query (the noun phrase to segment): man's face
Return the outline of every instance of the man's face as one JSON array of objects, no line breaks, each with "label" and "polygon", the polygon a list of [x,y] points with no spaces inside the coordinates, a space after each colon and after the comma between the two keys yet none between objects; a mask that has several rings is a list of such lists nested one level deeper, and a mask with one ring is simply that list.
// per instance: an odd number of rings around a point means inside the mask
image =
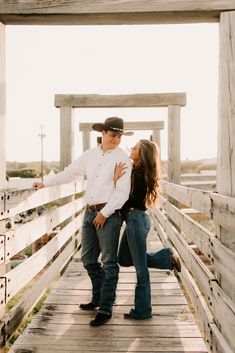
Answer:
[{"label": "man's face", "polygon": [[122,135],[118,133],[111,131],[103,131],[102,133],[103,137],[102,141],[102,145],[105,150],[114,149],[120,144]]}]

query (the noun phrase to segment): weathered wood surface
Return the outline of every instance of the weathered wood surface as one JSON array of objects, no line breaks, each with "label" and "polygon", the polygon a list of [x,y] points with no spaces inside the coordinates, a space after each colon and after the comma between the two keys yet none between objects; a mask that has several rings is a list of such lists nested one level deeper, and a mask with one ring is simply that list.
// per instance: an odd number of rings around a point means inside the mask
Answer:
[{"label": "weathered wood surface", "polygon": [[143,1],[129,0],[102,0],[57,0],[53,1],[29,0],[14,1],[6,0],[0,0],[0,20],[7,24],[146,24],[157,23],[218,22],[221,11],[235,10],[234,0],[189,0],[185,1],[177,0],[166,1],[154,0]]},{"label": "weathered wood surface", "polygon": [[[222,13],[220,17],[219,46],[219,94],[218,105],[219,109],[218,132],[217,184],[219,193],[234,198],[235,196],[235,137],[235,111],[234,107],[235,97],[235,48],[234,44],[235,24],[235,11],[231,12]],[[223,244],[235,252],[235,244],[234,239],[235,235],[234,222],[234,202],[231,212],[231,220],[229,220],[229,227],[226,226],[225,221],[226,217],[220,217],[218,208],[216,216],[216,222],[218,222],[217,235]],[[218,272],[216,275],[220,285],[235,304],[235,285],[233,280],[233,285],[222,275]],[[234,334],[228,338],[233,349],[235,352],[235,343]],[[223,325],[220,331],[224,331]]]},{"label": "weathered wood surface", "polygon": [[213,218],[215,222],[225,228],[229,231],[235,233],[235,197],[230,197],[221,195],[213,194],[211,196],[213,203]]},{"label": "weathered wood surface", "polygon": [[68,353],[76,351],[85,353],[96,352],[108,352],[112,353],[123,352],[178,352],[208,352],[182,291],[176,278],[171,271],[165,271],[151,270],[151,281],[153,313],[153,318],[146,320],[127,320],[123,319],[123,313],[128,312],[133,305],[136,276],[133,268],[121,269],[120,277],[117,289],[117,295],[112,319],[102,327],[93,328],[88,325],[96,312],[86,312],[79,309],[79,303],[90,300],[90,293],[91,285],[86,273],[83,268],[79,259],[73,259],[63,276],[53,289],[40,311],[35,317],[30,325],[14,344],[9,353],[17,353],[28,349],[32,353],[51,353],[57,351],[57,353]]},{"label": "weathered wood surface", "polygon": [[3,215],[5,210],[5,196],[4,192],[0,192],[0,215]]},{"label": "weathered wood surface", "polygon": [[62,170],[70,164],[74,159],[74,119],[74,110],[70,107],[62,107],[60,110],[60,169]]},{"label": "weathered wood surface", "polygon": [[219,193],[230,196],[235,197],[235,179],[234,175],[235,165],[235,155],[234,151],[235,147],[235,124],[234,120],[235,116],[234,106],[235,84],[235,50],[234,43],[235,21],[235,11],[221,14],[219,38],[220,40],[220,55],[219,78],[219,113],[218,136],[218,151],[217,180]]},{"label": "weathered wood surface", "polygon": [[209,173],[204,173],[206,174],[200,173],[185,173],[181,174],[180,179],[181,177],[181,181],[186,181],[184,182],[193,181],[208,181],[210,180],[215,181],[216,179],[216,171],[212,171]]},{"label": "weathered wood surface", "polygon": [[[235,257],[231,250],[227,248],[214,236],[208,231],[201,226],[196,228],[196,222],[181,214],[177,208],[173,206],[167,201],[160,197],[159,204],[167,211],[165,216],[157,207],[152,214],[158,219],[156,221],[153,216],[154,224],[160,237],[165,245],[171,246],[170,241],[174,246],[181,257],[182,265],[182,272],[180,276],[193,303],[202,329],[205,337],[210,341],[210,346],[217,347],[223,347],[215,352],[232,352],[233,347],[232,343],[235,330],[235,306],[226,293],[219,286],[215,278],[199,257],[187,243],[179,232],[183,230],[190,235],[198,235],[196,242],[201,250],[206,253],[214,265],[216,262],[216,267],[224,276],[229,281],[230,287],[234,282],[234,272],[231,276],[226,273],[226,269],[234,267]],[[217,332],[212,334],[208,333],[208,327],[216,321],[217,328],[223,327],[222,333]],[[226,347],[230,346],[229,350],[224,349],[223,345],[222,341],[226,341]],[[174,224],[176,224],[177,229],[173,226],[169,219],[172,219]],[[214,327],[213,333],[217,329]]]},{"label": "weathered wood surface", "polygon": [[207,191],[194,189],[188,187],[167,182],[168,181],[161,181],[161,187],[163,192],[181,203],[189,207],[209,215],[215,220],[215,222],[225,228],[231,232],[235,233],[235,198]]},{"label": "weathered wood surface", "polygon": [[6,297],[6,303],[16,294],[37,274],[44,268],[53,257],[71,237],[81,226],[81,216],[78,216],[58,233],[54,238],[38,251],[26,260],[21,264],[10,271],[6,273],[6,280],[8,284],[7,288]]},{"label": "weathered wood surface", "polygon": [[46,214],[20,226],[15,229],[9,231],[5,233],[5,240],[4,244],[0,244],[0,255],[1,253],[1,249],[5,247],[6,252],[5,259],[1,260],[0,256],[0,263],[4,261],[8,261],[13,256],[30,245],[38,239],[45,234],[49,232],[54,228],[59,225],[77,212],[82,210],[84,199],[80,198],[70,203],[50,211]]},{"label": "weathered wood surface", "polygon": [[6,94],[5,90],[6,84],[6,75],[5,58],[6,54],[5,53],[5,26],[0,21],[0,167],[0,189],[3,189],[6,185],[6,148],[5,143],[6,139],[5,134],[6,136],[6,131],[5,127],[6,123],[6,115],[5,117],[6,111]]},{"label": "weathered wood surface", "polygon": [[168,108],[168,161],[167,165],[168,173],[168,181],[178,184],[180,183],[180,159],[181,161],[180,152],[180,105],[179,105],[173,104],[175,105],[169,105]]},{"label": "weathered wood surface", "polygon": [[[229,281],[230,285],[234,284],[235,272],[235,254],[230,249],[223,245],[221,241],[217,239],[215,235],[207,229],[180,211],[177,207],[174,206],[161,196],[159,198],[159,206],[164,209],[167,215],[178,227],[181,231],[181,237],[187,237],[187,241],[191,240],[190,241],[197,246],[202,253],[208,258],[208,261],[212,262],[214,267]],[[228,272],[228,268],[230,269]]]},{"label": "weathered wood surface", "polygon": [[161,185],[162,189],[164,193],[178,201],[188,206],[189,207],[205,213],[210,213],[212,207],[211,200],[210,196],[211,196],[210,192],[198,190],[179,185],[167,182],[162,180]]},{"label": "weathered wood surface", "polygon": [[[67,294],[64,292],[62,280],[62,288],[58,285],[52,292],[48,298],[43,308],[23,335],[16,342],[11,352],[17,352],[17,349],[25,349],[29,348],[34,352],[39,352],[45,350],[49,353],[55,349],[63,349],[65,353],[76,349],[76,350],[85,352],[93,350],[96,351],[106,351],[110,352],[117,351],[129,352],[142,351],[148,352],[165,351],[189,351],[206,352],[202,338],[181,292],[180,296],[182,304],[175,295],[169,296],[167,302],[164,303],[165,293],[160,292],[163,290],[153,290],[153,301],[154,315],[151,320],[133,322],[123,319],[123,313],[128,311],[133,302],[134,288],[130,291],[126,291],[126,296],[123,296],[123,291],[117,290],[117,297],[112,320],[103,327],[94,330],[89,326],[89,322],[95,313],[89,312],[83,312],[78,308],[79,302],[89,300],[91,292],[83,288],[79,294],[75,288],[79,280],[82,281],[85,288],[87,288],[88,280],[86,273],[83,270],[79,271],[79,264],[76,263],[78,269],[69,268],[64,276],[68,275],[71,288]],[[135,275],[132,269],[124,281],[128,284],[130,276],[134,282]],[[165,278],[174,276],[166,274],[160,277],[164,288]],[[154,283],[154,275],[151,282]]]},{"label": "weathered wood surface", "polygon": [[196,189],[208,191],[215,192],[217,188],[216,184],[216,180],[210,180],[206,181],[206,180],[204,181],[183,181],[181,184],[181,185],[189,187]]},{"label": "weathered wood surface", "polygon": [[3,208],[4,208],[4,212],[1,212],[0,219],[5,219],[10,217],[14,217],[15,215],[28,210],[48,203],[62,198],[84,191],[85,187],[85,181],[81,181],[79,182],[73,182],[68,184],[58,185],[41,189],[37,191],[30,189],[5,192],[2,197],[4,197],[5,193],[5,200]]},{"label": "weathered wood surface", "polygon": [[[38,280],[30,289],[20,300],[2,319],[3,328],[2,326],[1,331],[5,335],[4,339],[8,339],[14,332],[22,321],[32,309],[39,299],[55,279],[55,278],[59,276],[60,272],[68,262],[71,258],[77,247],[79,241],[80,235],[77,235],[65,248],[53,262],[51,266],[45,270]],[[0,290],[0,296],[2,293]],[[1,280],[0,284],[2,284]],[[5,297],[5,290],[4,295]]]},{"label": "weathered wood surface", "polygon": [[186,106],[186,93],[147,93],[145,94],[138,94],[116,95],[108,95],[88,94],[84,95],[68,94],[56,94],[54,103],[56,107],[78,107],[82,108],[103,107],[166,107],[170,105]]},{"label": "weathered wood surface", "polygon": [[[137,121],[133,122],[124,122],[124,129],[127,130],[160,130],[164,129],[164,121],[143,121],[145,122],[140,121]],[[85,131],[93,131],[92,127],[93,123],[80,123],[79,126],[79,130],[84,132]]]},{"label": "weathered wood surface", "polygon": [[[206,304],[205,300],[198,289],[197,285],[193,278],[187,270],[188,269],[184,268],[181,274],[181,279],[184,286],[186,290],[191,302],[198,320],[199,325],[203,334],[204,338],[206,341],[212,352],[229,353],[233,353],[233,352],[216,325],[214,323],[214,318],[211,312]],[[229,321],[226,319],[227,323]],[[224,316],[224,312],[222,315]]]},{"label": "weathered wood surface", "polygon": [[[89,130],[85,130],[82,132],[83,144],[83,151],[84,151],[90,148],[90,134]],[[80,123],[79,125],[81,125]],[[81,131],[81,128],[80,129]]]}]

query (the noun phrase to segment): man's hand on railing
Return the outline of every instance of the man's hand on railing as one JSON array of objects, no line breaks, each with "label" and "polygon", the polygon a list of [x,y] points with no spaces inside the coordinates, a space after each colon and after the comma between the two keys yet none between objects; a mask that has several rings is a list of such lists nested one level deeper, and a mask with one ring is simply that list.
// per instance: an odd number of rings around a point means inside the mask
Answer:
[{"label": "man's hand on railing", "polygon": [[36,190],[43,188],[44,188],[44,184],[41,182],[34,182],[32,188]]}]

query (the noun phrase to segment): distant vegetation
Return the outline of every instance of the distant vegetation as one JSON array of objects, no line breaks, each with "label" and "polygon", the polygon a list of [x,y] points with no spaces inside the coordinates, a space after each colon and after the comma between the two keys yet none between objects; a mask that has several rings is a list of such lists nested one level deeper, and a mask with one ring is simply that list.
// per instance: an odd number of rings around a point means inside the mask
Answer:
[{"label": "distant vegetation", "polygon": [[[41,173],[41,162],[19,162],[13,161],[15,162],[7,162],[7,176],[10,177],[35,178],[36,178],[40,177]],[[59,163],[58,161],[46,162],[45,160],[44,165],[44,174],[47,175],[51,170],[55,172],[56,174],[59,170]]]},{"label": "distant vegetation", "polygon": [[[41,169],[41,162],[39,161],[37,162],[7,162],[7,173],[8,177],[14,177],[18,176],[24,178],[35,178],[40,177]],[[216,159],[197,160],[193,161],[189,160],[185,160],[181,162],[181,173],[199,173],[204,170],[216,170],[217,165],[216,164]],[[44,174],[47,175],[52,169],[55,173],[59,172],[59,165],[60,165],[59,161],[52,161],[50,162],[44,162]],[[163,174],[167,172],[167,161],[162,161],[162,172]]]},{"label": "distant vegetation", "polygon": [[13,169],[7,169],[7,176],[9,177],[13,177],[30,178],[36,178],[40,177],[40,171],[35,169],[25,168],[23,169],[17,169],[19,170]]}]

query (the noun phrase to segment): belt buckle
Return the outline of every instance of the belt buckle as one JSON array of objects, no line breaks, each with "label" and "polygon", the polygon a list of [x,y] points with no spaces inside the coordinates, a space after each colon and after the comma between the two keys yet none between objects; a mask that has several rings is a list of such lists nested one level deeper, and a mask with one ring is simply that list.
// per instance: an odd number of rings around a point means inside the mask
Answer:
[{"label": "belt buckle", "polygon": [[97,212],[98,210],[97,205],[88,205],[87,208],[90,212]]},{"label": "belt buckle", "polygon": [[94,206],[90,205],[92,206],[88,205],[87,204],[87,208],[89,212],[93,212],[94,208]]},{"label": "belt buckle", "polygon": [[87,209],[91,212],[99,212],[105,205],[105,203],[101,204],[91,205],[87,205]]}]

